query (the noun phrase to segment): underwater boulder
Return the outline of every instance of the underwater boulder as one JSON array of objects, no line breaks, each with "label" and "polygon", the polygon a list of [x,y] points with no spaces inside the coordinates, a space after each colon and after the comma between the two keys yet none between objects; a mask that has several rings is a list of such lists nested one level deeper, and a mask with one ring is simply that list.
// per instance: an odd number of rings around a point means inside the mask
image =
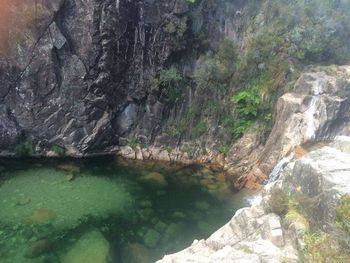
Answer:
[{"label": "underwater boulder", "polygon": [[61,262],[64,263],[106,263],[110,262],[110,246],[108,242],[102,234],[101,232],[96,229],[94,229],[84,234],[68,249],[67,253],[61,256]]},{"label": "underwater boulder", "polygon": [[168,184],[164,176],[161,174],[157,172],[150,172],[140,178],[141,180],[141,181],[149,183],[156,186],[164,187],[168,185]]},{"label": "underwater boulder", "polygon": [[147,263],[152,262],[151,254],[148,248],[143,245],[139,243],[128,243],[123,247],[122,252],[122,263]]}]

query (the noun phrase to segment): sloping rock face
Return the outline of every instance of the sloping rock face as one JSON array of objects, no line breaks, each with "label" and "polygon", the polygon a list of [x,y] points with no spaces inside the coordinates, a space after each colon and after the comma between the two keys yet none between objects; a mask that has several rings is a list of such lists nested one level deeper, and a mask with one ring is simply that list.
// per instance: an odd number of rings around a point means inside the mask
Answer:
[{"label": "sloping rock face", "polygon": [[350,137],[340,136],[335,139],[334,143],[328,146],[312,152],[306,155],[305,157],[290,164],[285,168],[281,177],[282,182],[284,188],[293,195],[298,197],[303,208],[303,213],[305,213],[318,228],[327,231],[329,228],[329,224],[334,220],[334,209],[342,196],[350,193],[350,153],[349,149],[350,143]]},{"label": "sloping rock face", "polygon": [[224,226],[211,235],[207,240],[194,241],[191,246],[177,253],[165,257],[157,263],[165,262],[257,262],[300,262],[300,254],[303,247],[303,238],[305,227],[297,218],[291,219],[284,219],[270,212],[270,199],[274,198],[272,193],[277,188],[282,189],[289,194],[289,198],[299,200],[298,205],[301,209],[302,214],[307,217],[314,229],[329,231],[334,218],[334,209],[343,195],[350,194],[350,137],[340,136],[330,145],[306,154],[303,158],[289,163],[280,173],[279,180],[269,184],[264,187],[261,200],[254,206],[238,210],[231,220]]},{"label": "sloping rock face", "polygon": [[206,240],[195,240],[190,247],[178,253],[172,255],[166,256],[161,260],[157,261],[158,263],[165,262],[209,262],[237,262],[242,263],[247,262],[280,262],[280,258],[288,258],[292,260],[296,259],[291,245],[286,245],[282,230],[280,218],[276,215],[272,214],[265,215],[262,206],[257,207],[244,208],[236,212],[232,220],[216,232]]},{"label": "sloping rock face", "polygon": [[[329,72],[332,68],[314,69],[314,72],[308,72],[302,75],[295,84],[294,91],[286,94],[281,97],[277,104],[277,120],[266,145],[263,155],[268,157],[263,161],[268,169],[278,160],[291,153],[297,145],[318,141],[334,139],[335,135],[349,135],[350,131],[349,118],[348,114],[350,107],[350,66],[337,67],[335,72]],[[276,159],[270,162],[271,157]]]}]

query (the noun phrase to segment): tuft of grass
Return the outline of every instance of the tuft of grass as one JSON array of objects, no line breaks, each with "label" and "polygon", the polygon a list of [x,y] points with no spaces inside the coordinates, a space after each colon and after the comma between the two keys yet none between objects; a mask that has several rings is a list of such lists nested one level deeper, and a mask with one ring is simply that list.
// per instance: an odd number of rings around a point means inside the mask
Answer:
[{"label": "tuft of grass", "polygon": [[303,255],[302,262],[313,263],[317,263],[324,262],[331,263],[350,262],[350,254],[342,249],[339,245],[337,241],[329,234],[317,232],[315,233],[307,232],[304,236],[305,247],[303,251]]},{"label": "tuft of grass", "polygon": [[335,220],[336,234],[340,245],[350,253],[350,195],[345,195],[347,196],[342,197],[338,206],[336,207],[335,212]]}]

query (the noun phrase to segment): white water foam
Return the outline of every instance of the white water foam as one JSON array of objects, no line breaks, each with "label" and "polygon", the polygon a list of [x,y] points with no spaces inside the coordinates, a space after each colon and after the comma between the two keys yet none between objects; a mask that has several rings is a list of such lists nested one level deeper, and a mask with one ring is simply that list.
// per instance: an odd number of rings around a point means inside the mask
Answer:
[{"label": "white water foam", "polygon": [[316,131],[317,129],[315,121],[315,115],[317,111],[317,107],[316,106],[319,99],[319,96],[313,96],[311,101],[309,109],[305,112],[305,119],[307,127],[306,131],[305,132],[305,139],[307,140],[311,140],[315,139],[316,135]]},{"label": "white water foam", "polygon": [[259,193],[258,193],[255,195],[251,196],[248,198],[247,199],[248,202],[250,206],[255,206],[260,204],[262,200],[262,196],[261,192]]},{"label": "white water foam", "polygon": [[275,181],[279,178],[280,174],[283,170],[283,169],[287,163],[289,163],[293,157],[293,155],[291,155],[289,156],[284,158],[280,160],[277,164],[273,169],[269,175],[268,183],[271,183]]},{"label": "white water foam", "polygon": [[308,109],[305,113],[305,119],[307,127],[307,128],[305,132],[305,139],[307,140],[311,140],[315,139],[316,135],[317,128],[316,124],[316,120],[315,116],[317,112],[317,103],[320,99],[320,95],[324,92],[324,87],[326,83],[322,79],[316,81],[311,90],[312,90],[313,95]]}]

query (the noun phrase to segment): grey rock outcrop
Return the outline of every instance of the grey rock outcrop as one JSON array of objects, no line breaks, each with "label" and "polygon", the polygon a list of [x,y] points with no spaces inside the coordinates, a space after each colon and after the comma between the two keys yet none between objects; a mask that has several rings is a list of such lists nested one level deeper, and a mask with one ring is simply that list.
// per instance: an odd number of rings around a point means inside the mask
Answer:
[{"label": "grey rock outcrop", "polygon": [[265,263],[281,262],[281,259],[288,259],[292,262],[296,262],[297,257],[294,249],[289,240],[285,239],[285,234],[282,228],[280,218],[274,214],[265,214],[264,210],[262,206],[254,206],[249,208],[245,208],[238,210],[230,222],[214,233],[206,240],[195,240],[192,245],[184,250],[174,254],[165,256],[162,260],[157,261],[158,263],[197,262],[238,262],[242,263],[249,262],[267,262]]},{"label": "grey rock outcrop", "polygon": [[[326,68],[320,70],[316,69],[313,72],[302,74],[295,85],[293,93],[288,93],[282,96],[277,103],[277,120],[272,131],[262,155],[267,157],[263,161],[264,165],[270,169],[276,162],[293,151],[296,146],[316,141],[327,140],[331,140],[337,135],[349,135],[350,131],[349,118],[348,114],[350,107],[349,97],[350,93],[350,66],[337,67],[337,72],[332,74],[327,74]],[[271,164],[269,159],[274,159]]]},{"label": "grey rock outcrop", "polygon": [[[76,156],[87,154],[112,152],[119,143],[119,136],[128,135],[138,122],[147,124],[147,127],[141,127],[148,138],[162,119],[162,106],[158,99],[147,99],[150,79],[158,72],[173,53],[183,49],[185,42],[183,35],[187,28],[185,12],[189,11],[185,1],[122,1],[107,0],[101,1],[91,0],[80,2],[69,0],[51,1],[21,1],[5,2],[6,16],[1,27],[0,64],[0,116],[1,154],[13,153],[15,146],[26,139],[33,141],[36,154],[45,154],[55,143],[67,149],[67,154]],[[168,32],[163,28],[168,24],[172,24],[173,32]]]},{"label": "grey rock outcrop", "polygon": [[331,147],[327,146],[309,153],[301,159],[290,164],[284,169],[281,180],[284,188],[293,195],[298,197],[304,212],[319,229],[328,230],[334,218],[334,209],[342,196],[350,193],[350,164],[349,137],[341,136],[336,138]]}]

